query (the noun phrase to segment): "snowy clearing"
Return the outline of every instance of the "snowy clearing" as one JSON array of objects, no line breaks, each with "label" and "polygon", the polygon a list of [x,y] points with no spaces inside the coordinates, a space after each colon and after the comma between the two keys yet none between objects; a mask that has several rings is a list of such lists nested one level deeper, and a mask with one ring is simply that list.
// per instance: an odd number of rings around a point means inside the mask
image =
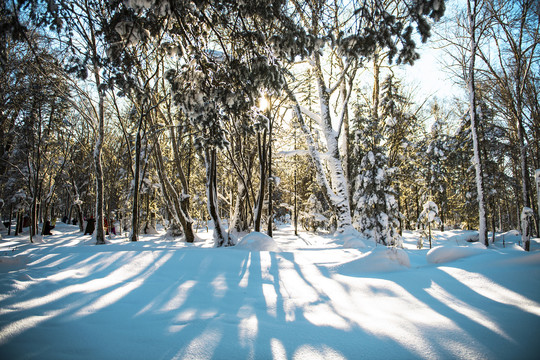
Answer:
[{"label": "snowy clearing", "polygon": [[163,233],[141,236],[141,241],[132,243],[122,236],[111,239],[109,245],[95,246],[73,226],[58,223],[56,229],[39,244],[28,244],[28,237],[5,237],[0,242],[0,353],[3,359],[356,359],[448,358],[479,359],[539,358],[540,344],[537,340],[540,325],[540,243],[534,239],[531,253],[524,252],[517,244],[519,235],[511,233],[497,236],[495,245],[486,249],[465,241],[471,234],[464,231],[435,232],[432,249],[416,249],[417,233],[405,233],[404,250],[389,249],[364,241],[366,248],[347,248],[335,237],[301,233],[296,238],[290,226],[278,229],[273,240],[262,234],[252,234],[240,239],[238,248],[212,248],[211,231],[197,233],[203,241],[188,244],[165,238]]}]

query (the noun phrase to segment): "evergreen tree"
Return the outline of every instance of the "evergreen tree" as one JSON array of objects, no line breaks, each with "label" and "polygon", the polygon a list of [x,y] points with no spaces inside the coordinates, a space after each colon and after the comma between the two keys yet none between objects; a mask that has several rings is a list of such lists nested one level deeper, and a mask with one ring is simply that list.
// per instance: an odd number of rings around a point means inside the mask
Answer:
[{"label": "evergreen tree", "polygon": [[355,191],[353,197],[354,209],[354,225],[366,237],[388,246],[401,246],[401,238],[399,234],[399,219],[400,215],[397,202],[398,196],[392,185],[395,168],[388,168],[388,159],[383,148],[379,145],[381,137],[378,127],[378,121],[371,116],[367,121],[364,133],[357,132],[357,146],[362,147],[366,151],[361,161],[360,171],[355,182]]},{"label": "evergreen tree", "polygon": [[438,105],[434,104],[432,110],[435,120],[430,130],[427,147],[425,154],[425,159],[427,167],[426,177],[426,183],[427,197],[439,205],[438,214],[441,220],[441,231],[444,231],[444,225],[447,208],[447,177],[447,155],[450,150],[448,147],[448,137],[445,129],[446,127],[445,120],[441,115],[441,111]]}]

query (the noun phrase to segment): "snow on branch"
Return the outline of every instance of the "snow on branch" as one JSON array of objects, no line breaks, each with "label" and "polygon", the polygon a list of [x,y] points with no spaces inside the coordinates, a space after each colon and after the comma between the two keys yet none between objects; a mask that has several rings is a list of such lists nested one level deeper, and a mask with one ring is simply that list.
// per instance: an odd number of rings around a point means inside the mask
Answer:
[{"label": "snow on branch", "polygon": [[312,160],[312,162],[316,170],[316,177],[320,186],[326,190],[327,194],[332,194],[334,193],[325,175],[324,168],[321,159],[321,154],[317,150],[313,137],[309,129],[305,123],[304,118],[302,114],[301,108],[293,92],[286,86],[285,89],[289,98],[292,102],[292,106],[296,116],[295,116],[301,129],[305,136],[307,145],[308,145],[308,150]]},{"label": "snow on branch", "polygon": [[298,106],[300,110],[300,111],[309,117],[313,120],[317,122],[317,124],[321,124],[321,118],[319,114],[317,114],[314,112],[303,106],[299,105]]}]

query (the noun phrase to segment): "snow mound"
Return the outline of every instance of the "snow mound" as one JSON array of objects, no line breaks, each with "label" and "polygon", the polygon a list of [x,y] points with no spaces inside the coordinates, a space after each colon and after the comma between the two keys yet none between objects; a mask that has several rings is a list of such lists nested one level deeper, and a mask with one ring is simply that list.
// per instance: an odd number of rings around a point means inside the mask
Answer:
[{"label": "snow mound", "polygon": [[361,239],[357,238],[348,238],[350,239],[346,239],[343,245],[344,248],[365,248],[366,246],[364,242]]},{"label": "snow mound", "polygon": [[426,256],[429,263],[442,263],[454,261],[459,259],[468,257],[476,255],[481,253],[487,248],[482,244],[476,242],[475,246],[463,246],[449,247],[437,246],[428,251]]},{"label": "snow mound", "polygon": [[28,256],[24,255],[19,255],[17,256],[1,256],[0,259],[0,272],[8,272],[10,271],[17,270],[25,268],[28,262]]},{"label": "snow mound", "polygon": [[251,251],[268,251],[279,252],[280,248],[274,240],[274,239],[270,237],[265,234],[258,232],[251,232],[240,239],[236,245],[235,248]]},{"label": "snow mound", "polygon": [[364,238],[357,230],[353,229],[348,229],[342,233],[336,234],[336,243],[342,243],[344,248],[365,248],[366,246],[363,240]]},{"label": "snow mound", "polygon": [[34,235],[32,238],[33,243],[38,244],[42,244],[46,243],[46,242],[42,235]]},{"label": "snow mound", "polygon": [[345,274],[371,273],[380,272],[390,272],[403,270],[410,267],[410,262],[408,254],[403,249],[395,248],[378,247],[359,258],[339,265],[335,268],[338,273]]}]

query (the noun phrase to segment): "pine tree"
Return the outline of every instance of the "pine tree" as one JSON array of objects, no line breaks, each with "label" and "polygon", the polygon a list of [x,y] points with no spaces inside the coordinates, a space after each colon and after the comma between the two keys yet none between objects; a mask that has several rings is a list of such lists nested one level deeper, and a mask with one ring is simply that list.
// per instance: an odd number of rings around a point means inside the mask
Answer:
[{"label": "pine tree", "polygon": [[438,214],[441,220],[441,231],[444,231],[444,224],[447,211],[447,177],[447,155],[450,150],[448,147],[448,137],[445,129],[447,125],[445,120],[442,116],[438,105],[434,104],[432,110],[435,120],[431,128],[428,140],[427,148],[425,154],[425,160],[428,167],[426,175],[427,175],[426,183],[427,197],[439,205]]},{"label": "pine tree", "polygon": [[400,215],[397,202],[398,196],[392,185],[395,168],[388,168],[388,159],[383,149],[379,144],[381,137],[378,127],[378,121],[371,116],[367,121],[367,125],[363,132],[358,131],[356,145],[364,148],[366,152],[361,161],[360,170],[355,182],[355,191],[353,197],[354,209],[354,225],[366,237],[388,246],[401,246],[401,238],[399,234],[399,219]]}]

